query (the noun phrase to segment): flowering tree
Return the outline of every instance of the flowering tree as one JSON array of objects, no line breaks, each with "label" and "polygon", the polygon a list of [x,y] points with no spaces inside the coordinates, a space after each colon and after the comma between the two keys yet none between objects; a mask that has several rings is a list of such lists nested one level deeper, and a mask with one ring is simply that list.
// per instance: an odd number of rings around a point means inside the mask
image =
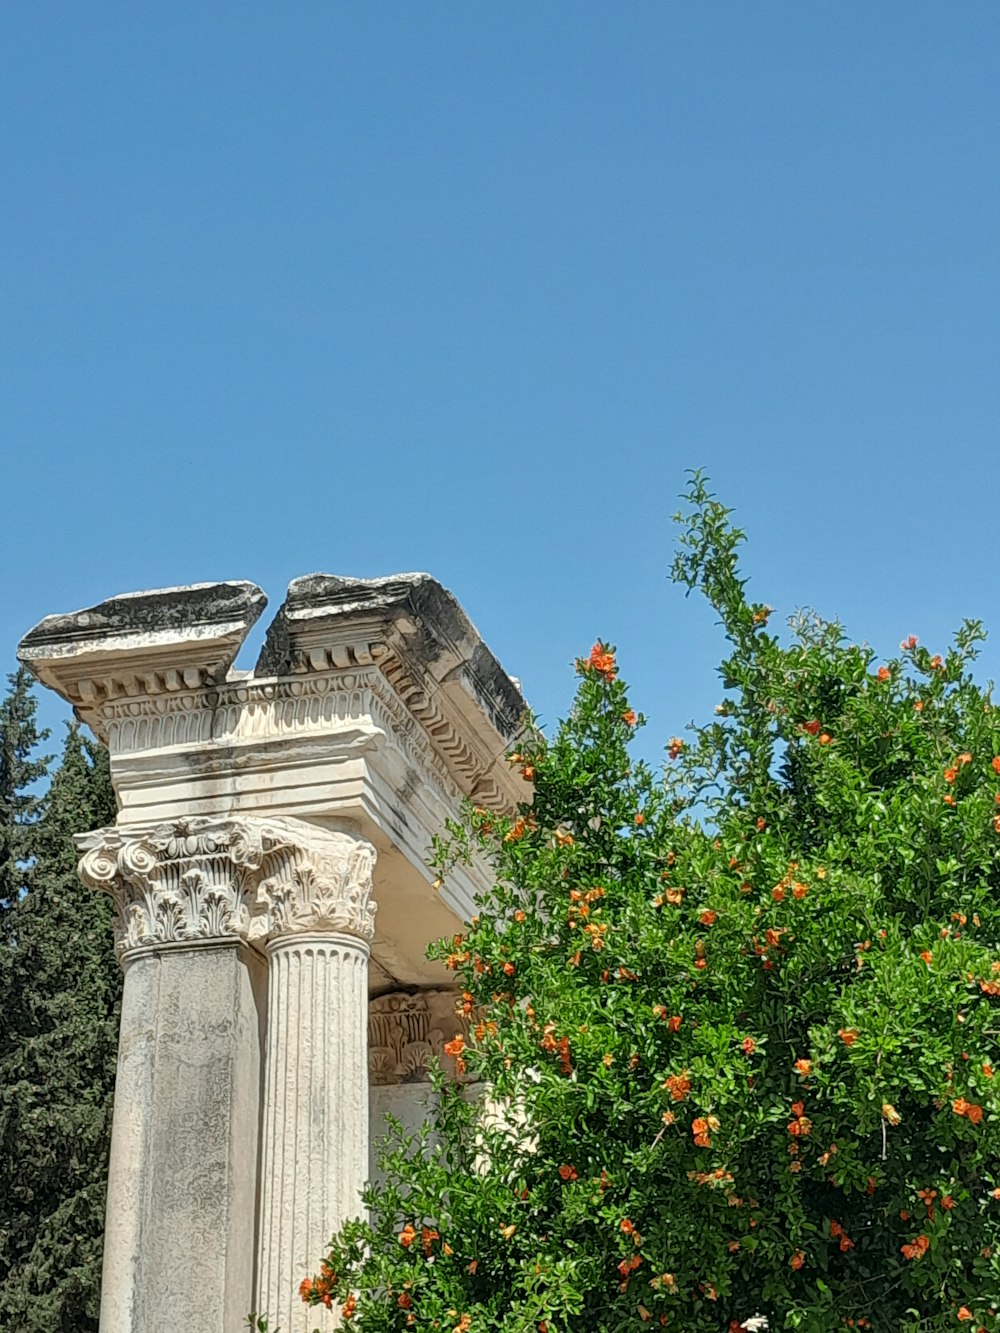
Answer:
[{"label": "flowering tree", "polygon": [[665,777],[629,756],[640,717],[631,704],[612,648],[599,643],[577,666],[580,686],[570,715],[549,740],[535,733],[511,758],[533,782],[533,800],[508,819],[472,807],[435,850],[441,875],[459,858],[486,857],[496,882],[467,931],[436,949],[458,980],[463,1027],[448,1047],[468,1081],[490,1088],[486,1111],[460,1082],[437,1075],[440,1115],[432,1132],[389,1145],[385,1185],[367,1198],[372,1220],[346,1225],[301,1293],[310,1304],[340,1302],[346,1324],[366,1333],[671,1329],[688,1333],[732,1333],[760,1314],[775,1328],[820,1333],[847,1326],[885,1332],[1000,1328],[1000,1108],[994,1078],[1000,1031],[1000,714],[968,673],[982,629],[967,622],[946,654],[934,655],[912,637],[882,666],[833,624],[801,614],[785,643],[767,628],[771,608],[748,600],[736,558],[742,535],[697,475],[689,489],[674,577],[715,606],[730,647],[720,672],[726,696],[711,722],[669,742]]}]

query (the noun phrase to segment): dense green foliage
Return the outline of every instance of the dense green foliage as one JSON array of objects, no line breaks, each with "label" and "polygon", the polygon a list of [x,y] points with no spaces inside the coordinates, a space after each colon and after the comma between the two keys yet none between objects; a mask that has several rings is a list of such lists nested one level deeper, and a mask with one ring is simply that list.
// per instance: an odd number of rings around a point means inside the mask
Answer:
[{"label": "dense green foliage", "polygon": [[345,1226],[302,1295],[309,1303],[345,1302],[349,1322],[366,1333],[667,1329],[719,1333],[766,1314],[772,1329],[872,1328],[878,1333],[1000,1327],[1000,1117],[994,1072],[1000,1052],[1000,714],[969,672],[982,631],[969,623],[942,657],[908,637],[898,658],[880,665],[836,625],[799,615],[784,639],[769,630],[770,607],[749,601],[736,559],[742,535],[696,477],[688,496],[675,579],[709,598],[729,642],[716,718],[669,743],[665,776],[630,758],[635,717],[612,650],[600,644],[578,665],[579,689],[570,715],[550,739],[533,734],[512,758],[533,782],[533,802],[508,819],[470,808],[437,850],[442,874],[457,856],[486,858],[496,882],[467,931],[438,949],[459,982],[465,1027],[448,1047],[470,1079],[491,1087],[485,1115],[454,1078],[438,1077],[440,1119],[432,1135],[396,1141],[385,1159],[387,1183],[367,1198],[373,1221]]},{"label": "dense green foliage", "polygon": [[97,1329],[105,1187],[118,1020],[119,970],[112,951],[110,902],[81,888],[72,834],[113,821],[115,808],[105,752],[70,728],[61,759],[43,796],[36,785],[47,774],[48,762],[35,757],[40,736],[26,674],[11,677],[11,692],[0,709],[0,1181],[0,1327],[24,1333],[86,1333]]},{"label": "dense green foliage", "polygon": [[31,677],[25,668],[21,668],[9,678],[9,692],[0,705],[0,913],[5,913],[13,906],[23,886],[21,867],[27,856],[26,840],[30,837],[30,827],[38,812],[39,799],[31,787],[47,773],[48,759],[36,755],[37,747],[47,739],[47,733],[40,732],[35,721],[36,706],[30,685]]}]

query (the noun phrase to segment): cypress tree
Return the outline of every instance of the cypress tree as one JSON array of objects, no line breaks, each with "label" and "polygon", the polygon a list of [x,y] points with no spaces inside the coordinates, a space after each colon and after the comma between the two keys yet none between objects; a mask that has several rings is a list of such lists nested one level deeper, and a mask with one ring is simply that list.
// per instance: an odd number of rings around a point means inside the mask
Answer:
[{"label": "cypress tree", "polygon": [[106,753],[70,727],[60,763],[33,823],[24,823],[32,808],[24,804],[23,783],[38,776],[24,749],[33,711],[25,706],[17,685],[4,715],[28,719],[22,738],[9,743],[13,819],[7,821],[18,832],[7,860],[21,866],[22,892],[8,893],[0,955],[0,1327],[26,1333],[93,1333],[98,1325],[106,1175],[117,1042],[120,978],[112,947],[112,904],[80,886],[72,834],[114,821],[115,806]]},{"label": "cypress tree", "polygon": [[37,748],[48,736],[48,732],[39,730],[36,721],[36,701],[31,689],[31,677],[26,668],[22,667],[8,677],[10,690],[0,705],[0,921],[17,900],[25,884],[21,868],[26,856],[25,842],[39,806],[39,796],[30,789],[47,774],[49,760],[35,756]]}]

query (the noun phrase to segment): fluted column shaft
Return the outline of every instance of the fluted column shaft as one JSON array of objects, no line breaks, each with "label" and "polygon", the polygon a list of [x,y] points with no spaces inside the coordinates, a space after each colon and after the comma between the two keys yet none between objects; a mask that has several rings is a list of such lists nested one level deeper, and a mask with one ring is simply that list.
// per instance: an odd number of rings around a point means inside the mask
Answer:
[{"label": "fluted column shaft", "polygon": [[368,1167],[368,1093],[366,1025],[368,947],[358,938],[328,933],[284,936],[269,944],[268,1011],[262,1163],[259,1304],[284,1331],[305,1333],[318,1325],[317,1311],[305,1308],[297,1293],[303,1277],[316,1272],[330,1236],[344,1220],[361,1215],[360,1196]]},{"label": "fluted column shaft", "polygon": [[324,841],[289,858],[288,866],[261,887],[261,899],[267,903],[268,1013],[265,1052],[265,1093],[261,1156],[261,1205],[258,1232],[258,1290],[256,1308],[285,1333],[307,1333],[332,1317],[305,1306],[298,1296],[301,1279],[316,1272],[331,1234],[346,1220],[361,1215],[361,1191],[367,1175],[369,1116],[367,1041],[367,971],[374,906],[370,900],[374,849],[350,834],[326,834]]}]

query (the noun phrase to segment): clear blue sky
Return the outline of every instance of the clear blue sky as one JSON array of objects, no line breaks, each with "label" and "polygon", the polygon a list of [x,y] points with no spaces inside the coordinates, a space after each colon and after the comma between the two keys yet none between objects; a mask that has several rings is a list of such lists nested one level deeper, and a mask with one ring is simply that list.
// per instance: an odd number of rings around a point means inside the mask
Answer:
[{"label": "clear blue sky", "polygon": [[9,670],[18,638],[44,614],[90,604],[117,591],[231,577],[258,581],[277,607],[289,578],[314,570],[369,576],[425,568],[452,589],[545,718],[565,710],[573,688],[569,663],[599,635],[617,642],[636,705],[651,714],[647,752],[717,701],[720,645],[709,613],[668,584],[672,513],[687,468],[703,466],[748,529],[752,592],[784,613],[810,603],[886,653],[911,631],[938,648],[963,615],[981,616],[996,629],[982,674],[999,675],[1000,440],[1000,8],[994,0],[712,2],[340,3],[333,0],[71,4],[37,0],[0,5],[0,431],[5,523],[0,639]]}]

